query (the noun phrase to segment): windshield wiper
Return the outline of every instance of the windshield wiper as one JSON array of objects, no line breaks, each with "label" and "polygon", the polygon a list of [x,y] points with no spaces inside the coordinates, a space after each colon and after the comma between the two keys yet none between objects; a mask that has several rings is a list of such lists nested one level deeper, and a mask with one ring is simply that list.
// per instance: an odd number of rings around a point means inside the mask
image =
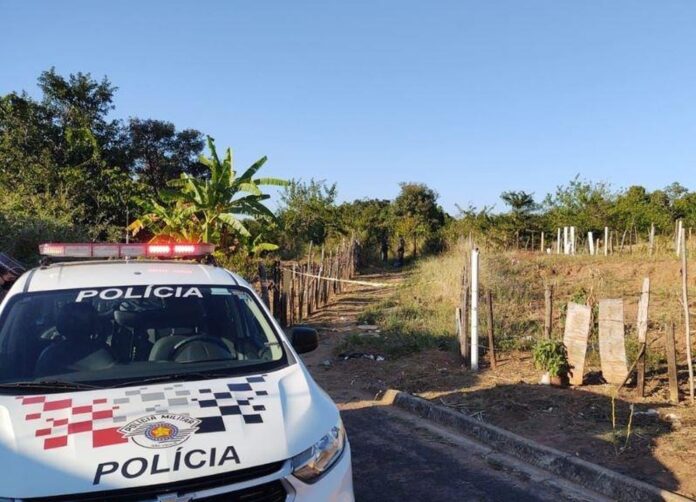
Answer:
[{"label": "windshield wiper", "polygon": [[25,381],[0,383],[0,389],[19,389],[42,390],[77,390],[100,389],[104,387],[102,387],[83,383],[67,381],[53,380],[39,380],[35,381]]},{"label": "windshield wiper", "polygon": [[148,378],[122,382],[112,386],[113,387],[125,387],[145,384],[158,383],[164,383],[172,381],[201,380],[199,379],[228,378],[231,374],[208,372],[186,372],[184,373],[177,373]]}]

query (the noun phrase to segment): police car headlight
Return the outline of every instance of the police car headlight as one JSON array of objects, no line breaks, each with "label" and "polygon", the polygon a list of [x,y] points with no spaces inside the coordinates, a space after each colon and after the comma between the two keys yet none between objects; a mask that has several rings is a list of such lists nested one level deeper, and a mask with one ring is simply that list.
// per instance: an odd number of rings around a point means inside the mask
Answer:
[{"label": "police car headlight", "polygon": [[339,419],[338,423],[314,445],[296,456],[292,459],[293,467],[293,474],[298,478],[306,482],[314,482],[323,474],[329,470],[339,458],[345,446],[346,439],[345,430],[341,420]]}]

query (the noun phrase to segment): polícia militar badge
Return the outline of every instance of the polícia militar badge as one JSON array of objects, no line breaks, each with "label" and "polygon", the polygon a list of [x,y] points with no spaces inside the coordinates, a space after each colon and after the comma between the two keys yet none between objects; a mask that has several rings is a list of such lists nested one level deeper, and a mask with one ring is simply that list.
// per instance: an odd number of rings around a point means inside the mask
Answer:
[{"label": "pol\u00edcia militar badge", "polygon": [[167,448],[179,445],[186,441],[190,436],[196,432],[201,421],[191,416],[166,413],[160,413],[139,418],[121,427],[119,431],[124,437],[132,439],[137,445],[147,448]]}]

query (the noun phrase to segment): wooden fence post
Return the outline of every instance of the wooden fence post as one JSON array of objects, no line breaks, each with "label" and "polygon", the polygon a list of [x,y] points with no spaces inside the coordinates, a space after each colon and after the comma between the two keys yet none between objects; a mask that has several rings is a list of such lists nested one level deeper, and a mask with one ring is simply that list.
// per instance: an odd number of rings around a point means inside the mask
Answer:
[{"label": "wooden fence post", "polygon": [[640,352],[641,356],[637,365],[637,391],[640,396],[644,398],[645,370],[645,366],[647,346],[648,313],[650,289],[650,278],[645,278],[643,282],[641,296],[639,301],[638,310],[637,330],[638,340],[641,348]]},{"label": "wooden fence post", "polygon": [[469,284],[468,267],[465,265],[463,269],[461,285],[460,314],[460,324],[459,335],[460,353],[465,365],[468,365],[469,355],[468,332],[469,304]]},{"label": "wooden fence post", "polygon": [[679,400],[678,378],[677,371],[675,339],[675,325],[672,321],[670,328],[666,330],[666,346],[665,344],[668,367],[668,372],[670,395],[670,401],[675,404],[678,404]]},{"label": "wooden fence post", "polygon": [[319,308],[322,304],[321,297],[322,285],[325,281],[323,280],[324,252],[324,245],[322,245],[320,257],[319,267],[317,273],[317,282],[315,290],[315,296],[314,301],[317,308]]},{"label": "wooden fence post", "polygon": [[676,252],[677,256],[680,256],[680,253],[682,249],[682,241],[684,237],[683,226],[682,220],[681,219],[677,221],[677,225],[676,248]]},{"label": "wooden fence post", "polygon": [[293,264],[291,274],[290,281],[288,313],[288,325],[291,326],[295,324],[296,317],[295,316],[295,309],[296,301],[295,303],[296,289],[296,264]]},{"label": "wooden fence post", "polygon": [[544,331],[544,337],[547,339],[551,339],[553,314],[553,287],[547,284],[545,287],[544,295],[545,301],[545,308]]},{"label": "wooden fence post", "polygon": [[260,285],[261,294],[260,295],[263,302],[267,307],[270,307],[269,293],[267,281],[266,270],[264,263],[260,262],[258,266],[258,269]]},{"label": "wooden fence post", "polygon": [[471,333],[471,369],[478,372],[478,306],[479,284],[479,252],[477,248],[474,248],[471,253]]},{"label": "wooden fence post", "polygon": [[304,320],[305,294],[306,292],[306,271],[304,265],[300,264],[299,266],[298,283],[298,321],[301,322]]},{"label": "wooden fence post", "polygon": [[273,282],[274,286],[273,293],[273,306],[274,316],[279,320],[281,316],[281,312],[280,297],[282,292],[283,282],[283,275],[280,260],[275,260],[273,267]]},{"label": "wooden fence post", "polygon": [[280,311],[279,316],[279,320],[281,327],[286,328],[288,327],[288,297],[286,291],[281,291],[279,298],[279,305]]},{"label": "wooden fence post", "polygon": [[494,325],[493,304],[492,293],[489,289],[487,293],[488,307],[488,334],[489,356],[490,364],[492,369],[496,369],[496,361],[494,341]]},{"label": "wooden fence post", "polygon": [[687,261],[684,230],[680,224],[680,234],[679,238],[681,255],[682,281],[682,301],[684,310],[686,351],[689,375],[689,387],[690,399],[693,405],[694,399],[694,377],[691,344],[690,317],[688,295]]},{"label": "wooden fence post", "polygon": [[655,236],[655,227],[654,223],[651,223],[651,225],[649,237],[649,256],[653,256],[654,252]]}]

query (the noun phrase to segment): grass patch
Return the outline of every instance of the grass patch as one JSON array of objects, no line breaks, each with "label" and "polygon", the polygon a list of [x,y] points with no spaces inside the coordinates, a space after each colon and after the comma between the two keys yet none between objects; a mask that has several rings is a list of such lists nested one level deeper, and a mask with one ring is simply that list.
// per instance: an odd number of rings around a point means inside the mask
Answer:
[{"label": "grass patch", "polygon": [[459,287],[464,255],[447,254],[422,259],[408,268],[406,280],[388,297],[375,305],[368,306],[357,318],[358,324],[377,324],[380,329],[379,336],[361,336],[357,334],[348,336],[337,348],[337,352],[363,352],[378,353],[390,358],[395,358],[434,348],[445,350],[456,350],[457,344],[455,333],[454,312],[459,294]]}]

